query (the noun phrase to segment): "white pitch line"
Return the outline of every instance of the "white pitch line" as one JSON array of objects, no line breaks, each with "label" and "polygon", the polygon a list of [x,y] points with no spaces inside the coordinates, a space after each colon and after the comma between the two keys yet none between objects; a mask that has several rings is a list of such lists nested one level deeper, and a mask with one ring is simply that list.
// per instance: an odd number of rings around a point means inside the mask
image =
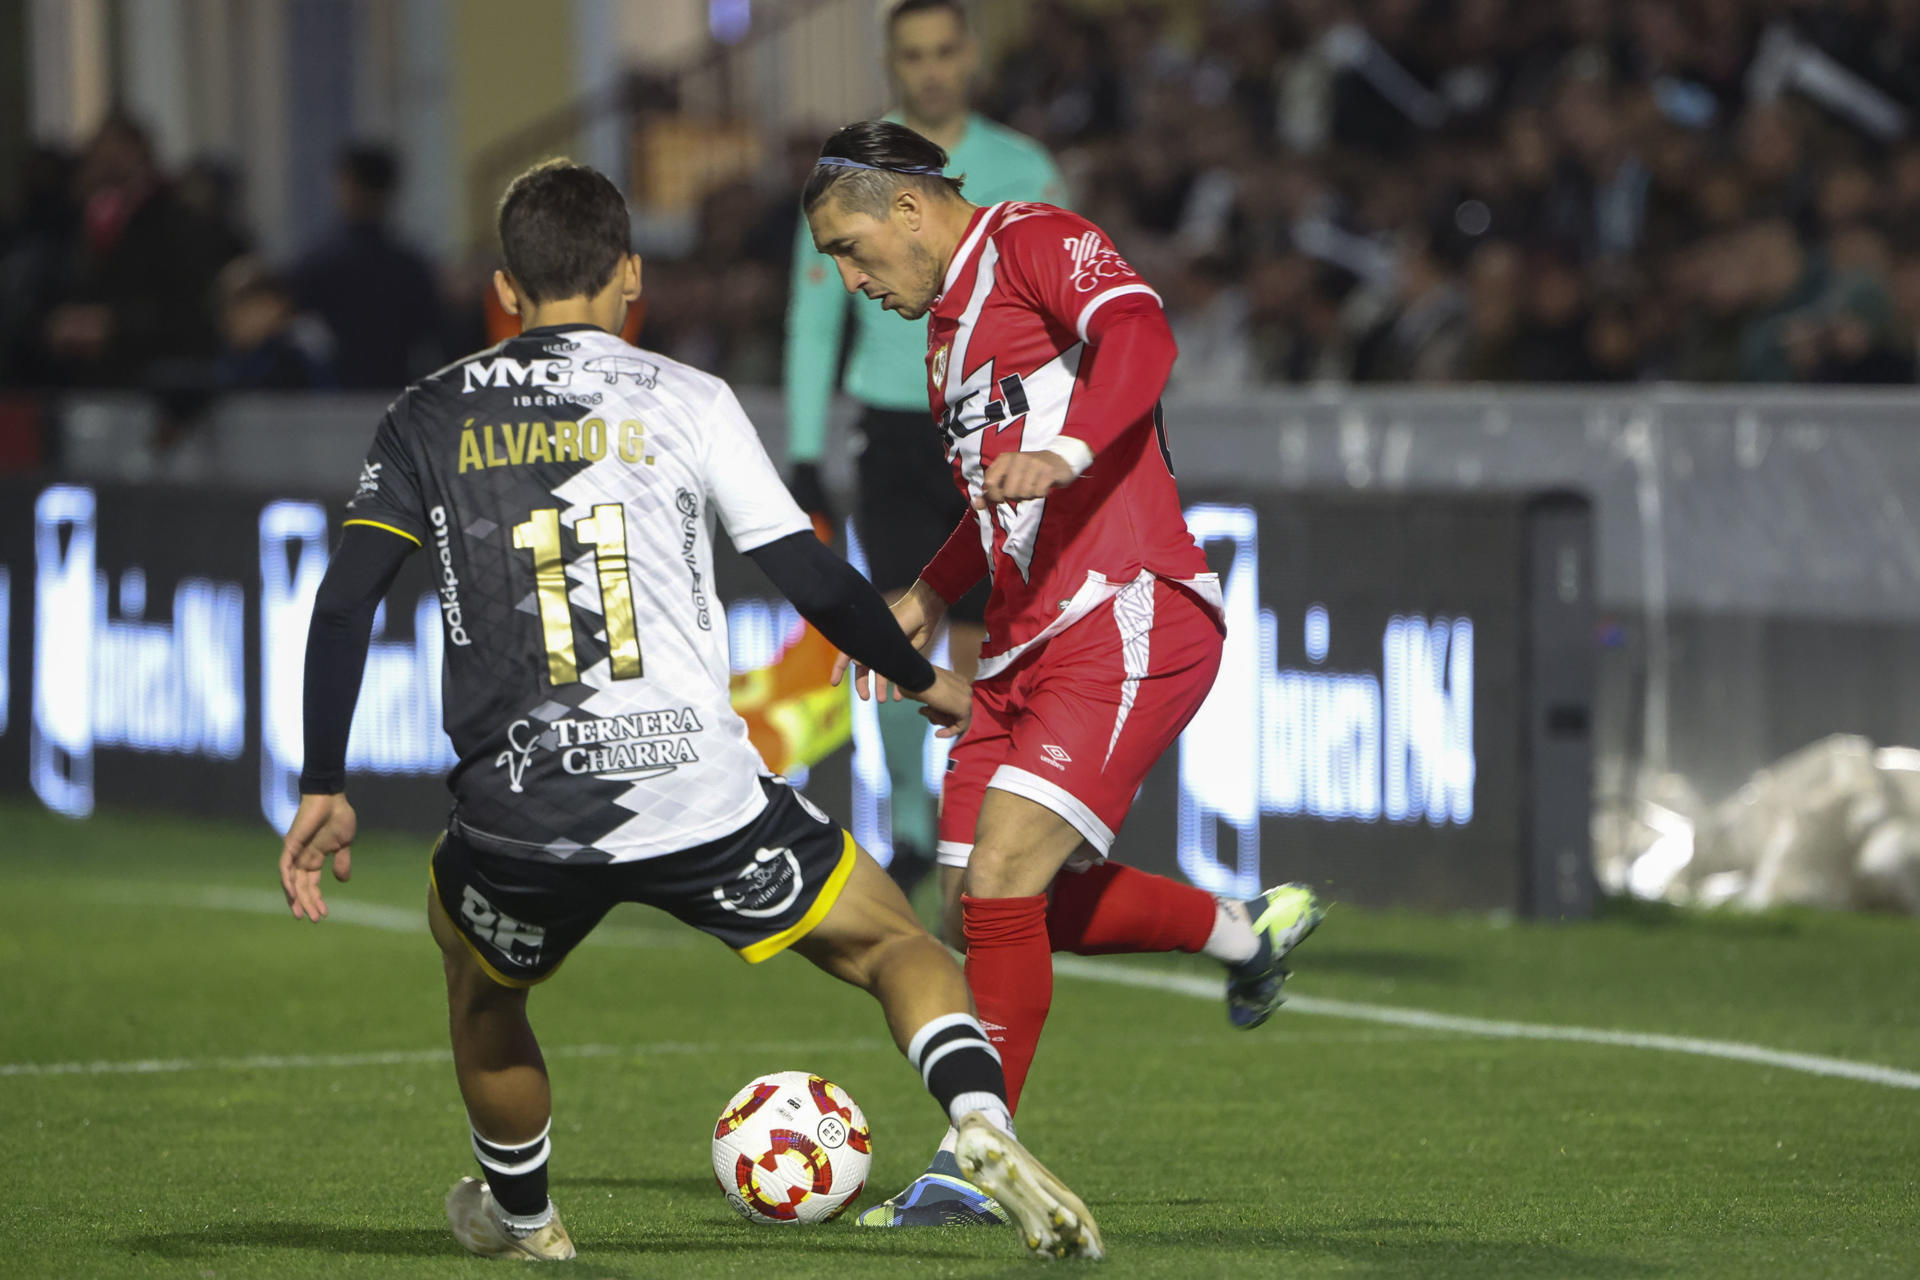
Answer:
[{"label": "white pitch line", "polygon": [[[1819,1076],[1848,1079],[1890,1087],[1920,1090],[1920,1073],[1852,1060],[1783,1051],[1741,1042],[1549,1024],[1493,1020],[1416,1009],[1318,997],[1290,996],[1283,1012],[1334,1017],[1491,1038],[1576,1042],[1677,1053],[1764,1065]],[[1211,1000],[1223,999],[1221,980],[1093,961],[1069,956],[1055,957],[1056,973],[1092,981],[1149,989]]]}]

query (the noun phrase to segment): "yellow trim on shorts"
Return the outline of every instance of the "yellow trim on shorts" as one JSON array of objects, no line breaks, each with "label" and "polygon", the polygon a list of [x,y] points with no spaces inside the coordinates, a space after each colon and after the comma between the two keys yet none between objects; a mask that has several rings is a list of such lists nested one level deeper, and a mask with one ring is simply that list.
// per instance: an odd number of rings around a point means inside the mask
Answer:
[{"label": "yellow trim on shorts", "polygon": [[836,903],[855,866],[857,847],[851,834],[843,829],[843,854],[814,902],[801,919],[779,933],[736,950],[742,959],[751,964],[760,963],[784,950],[816,928]]},{"label": "yellow trim on shorts", "polygon": [[[509,977],[494,967],[479,950],[450,911],[446,911],[449,923],[481,969],[497,984],[513,989],[526,990],[546,981],[557,973],[560,965],[556,964],[552,970],[538,978],[526,979]],[[435,841],[430,853],[429,868],[430,889],[445,912],[446,904],[438,889],[432,861],[444,840],[444,831]]]},{"label": "yellow trim on shorts", "polygon": [[404,538],[414,543],[417,547],[423,545],[421,539],[412,534],[393,526],[373,520],[361,518],[344,520],[342,527],[354,525],[363,525],[384,530]]}]

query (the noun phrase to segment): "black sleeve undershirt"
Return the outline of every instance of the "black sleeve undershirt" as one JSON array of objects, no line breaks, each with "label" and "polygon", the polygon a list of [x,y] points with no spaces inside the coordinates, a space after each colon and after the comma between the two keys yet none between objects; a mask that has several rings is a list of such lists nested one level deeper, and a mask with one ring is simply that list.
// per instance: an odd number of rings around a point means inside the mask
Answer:
[{"label": "black sleeve undershirt", "polygon": [[348,525],[315,596],[306,650],[303,705],[304,761],[299,783],[301,794],[338,794],[345,789],[345,761],[350,727],[361,684],[374,617],[406,556],[417,548],[411,540],[367,525]]},{"label": "black sleeve undershirt", "polygon": [[841,651],[908,692],[921,692],[931,687],[936,677],[932,665],[909,643],[882,597],[861,575],[810,532],[798,532],[759,547],[748,553],[799,613]]}]

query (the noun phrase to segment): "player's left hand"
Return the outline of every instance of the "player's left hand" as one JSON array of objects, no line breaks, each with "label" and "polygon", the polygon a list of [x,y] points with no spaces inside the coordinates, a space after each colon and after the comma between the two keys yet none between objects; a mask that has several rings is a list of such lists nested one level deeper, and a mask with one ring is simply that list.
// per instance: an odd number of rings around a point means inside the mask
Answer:
[{"label": "player's left hand", "polygon": [[317,922],[328,915],[320,887],[322,869],[330,857],[336,881],[346,882],[350,877],[351,846],[357,830],[357,816],[344,794],[304,794],[284,841],[279,866],[283,889],[293,916]]},{"label": "player's left hand", "polygon": [[986,510],[997,504],[1043,497],[1050,489],[1071,483],[1075,478],[1072,468],[1059,454],[1044,450],[1001,454],[988,466],[983,481],[983,493],[972,502],[976,510]]}]

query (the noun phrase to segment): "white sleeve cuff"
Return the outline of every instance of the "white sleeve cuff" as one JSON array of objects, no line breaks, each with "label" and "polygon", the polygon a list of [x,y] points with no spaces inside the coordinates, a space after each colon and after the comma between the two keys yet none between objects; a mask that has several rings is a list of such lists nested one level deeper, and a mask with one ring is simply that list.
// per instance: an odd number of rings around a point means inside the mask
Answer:
[{"label": "white sleeve cuff", "polygon": [[1075,438],[1062,436],[1046,445],[1044,451],[1053,453],[1067,463],[1076,479],[1082,475],[1092,464],[1094,457],[1093,451],[1083,442]]},{"label": "white sleeve cuff", "polygon": [[1076,332],[1082,342],[1088,341],[1090,321],[1097,310],[1108,302],[1127,295],[1142,294],[1153,298],[1156,303],[1162,303],[1160,296],[1150,287],[1143,283],[1133,283],[1108,289],[1088,301],[1077,318]]}]

